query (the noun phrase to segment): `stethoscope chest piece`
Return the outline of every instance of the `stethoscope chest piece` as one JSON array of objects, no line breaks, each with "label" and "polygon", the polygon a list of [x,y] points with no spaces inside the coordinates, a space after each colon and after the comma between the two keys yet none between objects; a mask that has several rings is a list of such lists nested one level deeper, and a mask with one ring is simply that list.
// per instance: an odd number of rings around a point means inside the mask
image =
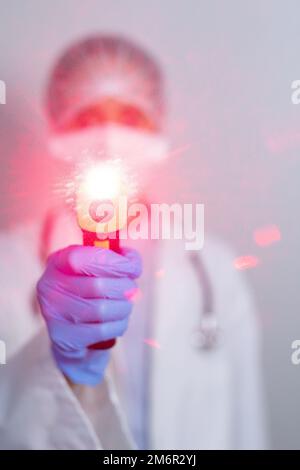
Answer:
[{"label": "stethoscope chest piece", "polygon": [[191,337],[191,342],[192,346],[198,350],[203,351],[210,351],[216,348],[219,344],[219,333],[220,333],[217,320],[214,314],[209,315],[211,316],[204,316],[201,318],[200,325],[192,332]]}]

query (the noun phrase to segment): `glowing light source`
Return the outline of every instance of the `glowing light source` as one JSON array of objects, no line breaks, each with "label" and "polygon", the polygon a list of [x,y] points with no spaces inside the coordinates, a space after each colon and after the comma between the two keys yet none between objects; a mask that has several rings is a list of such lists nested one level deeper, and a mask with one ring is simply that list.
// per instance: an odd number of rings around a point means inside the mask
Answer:
[{"label": "glowing light source", "polygon": [[78,223],[81,229],[89,233],[97,234],[97,238],[103,238],[105,234],[118,232],[127,225],[127,202],[135,193],[136,188],[134,179],[130,178],[126,167],[121,159],[112,159],[103,161],[86,161],[78,167],[75,188],[75,205]]},{"label": "glowing light source", "polygon": [[82,182],[81,191],[90,199],[114,199],[120,194],[122,187],[122,176],[120,167],[111,162],[101,162],[94,165],[85,172],[82,178]]}]

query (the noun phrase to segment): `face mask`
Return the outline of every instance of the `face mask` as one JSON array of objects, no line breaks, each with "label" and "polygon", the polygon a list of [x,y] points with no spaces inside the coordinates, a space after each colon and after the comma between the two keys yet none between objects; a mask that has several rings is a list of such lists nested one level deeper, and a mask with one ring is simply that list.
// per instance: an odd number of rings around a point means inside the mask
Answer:
[{"label": "face mask", "polygon": [[76,163],[80,163],[84,159],[120,159],[124,161],[127,166],[135,171],[141,171],[150,169],[152,165],[164,161],[168,155],[168,143],[164,136],[159,134],[154,134],[124,126],[113,124],[89,128],[78,131],[57,136],[52,136],[49,142],[51,154],[58,158]]}]

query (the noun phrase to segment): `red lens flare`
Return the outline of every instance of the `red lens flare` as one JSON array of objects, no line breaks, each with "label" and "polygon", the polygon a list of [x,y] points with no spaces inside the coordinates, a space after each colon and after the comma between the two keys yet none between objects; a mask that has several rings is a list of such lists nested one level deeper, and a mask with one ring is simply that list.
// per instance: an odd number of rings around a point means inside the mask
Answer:
[{"label": "red lens flare", "polygon": [[165,275],[165,271],[164,269],[160,269],[155,272],[155,277],[158,279],[163,278]]},{"label": "red lens flare", "polygon": [[142,295],[141,291],[140,289],[136,287],[126,291],[125,294],[126,299],[127,299],[134,303],[138,302],[141,299]]},{"label": "red lens flare", "polygon": [[253,238],[256,244],[261,247],[266,247],[280,241],[281,239],[281,233],[279,228],[275,225],[268,225],[270,226],[261,227],[256,229],[253,234]]},{"label": "red lens flare", "polygon": [[244,270],[254,268],[260,263],[260,259],[255,256],[251,255],[244,255],[246,256],[241,256],[235,259],[234,262],[234,267],[238,270]]},{"label": "red lens flare", "polygon": [[144,341],[144,343],[153,348],[160,349],[161,349],[161,346],[160,345],[155,339],[151,338],[145,338]]}]

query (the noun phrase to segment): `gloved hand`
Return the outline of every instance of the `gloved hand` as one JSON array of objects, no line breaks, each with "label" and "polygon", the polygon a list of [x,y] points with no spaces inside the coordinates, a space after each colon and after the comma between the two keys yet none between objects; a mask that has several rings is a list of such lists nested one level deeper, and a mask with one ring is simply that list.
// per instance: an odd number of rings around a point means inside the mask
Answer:
[{"label": "gloved hand", "polygon": [[74,383],[94,385],[102,380],[109,358],[109,350],[96,350],[88,349],[90,345],[123,335],[127,328],[132,306],[131,298],[136,289],[135,279],[141,274],[141,259],[137,252],[131,249],[123,249],[121,255],[110,250],[87,246],[70,246],[51,255],[48,260],[46,270],[37,285],[37,293],[42,313],[47,325],[52,345],[53,355],[60,370]]}]

